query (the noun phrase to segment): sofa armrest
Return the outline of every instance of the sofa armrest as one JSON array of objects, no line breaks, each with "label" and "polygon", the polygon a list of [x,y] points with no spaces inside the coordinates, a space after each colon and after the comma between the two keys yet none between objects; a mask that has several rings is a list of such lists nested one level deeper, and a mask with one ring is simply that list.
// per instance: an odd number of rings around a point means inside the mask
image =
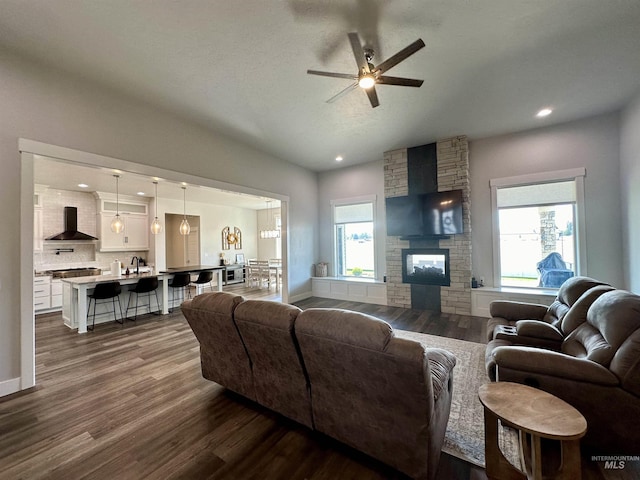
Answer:
[{"label": "sofa armrest", "polygon": [[442,349],[434,348],[427,348],[425,351],[431,374],[434,401],[437,401],[442,391],[446,389],[453,369],[456,364],[456,357],[450,352]]},{"label": "sofa armrest", "polygon": [[553,325],[537,320],[521,320],[516,323],[516,333],[521,336],[528,337],[532,337],[550,340],[562,341],[564,337],[561,331]]},{"label": "sofa armrest", "polygon": [[619,380],[611,371],[601,365],[586,359],[573,357],[562,353],[530,347],[512,346],[500,346],[493,350],[492,355],[497,367],[497,375],[499,380],[500,369],[504,368],[532,374],[538,374],[571,380],[610,386],[619,385]]},{"label": "sofa armrest", "polygon": [[542,321],[548,310],[547,306],[538,304],[500,300],[495,300],[490,303],[490,313],[492,317],[499,317],[514,321],[528,319]]}]

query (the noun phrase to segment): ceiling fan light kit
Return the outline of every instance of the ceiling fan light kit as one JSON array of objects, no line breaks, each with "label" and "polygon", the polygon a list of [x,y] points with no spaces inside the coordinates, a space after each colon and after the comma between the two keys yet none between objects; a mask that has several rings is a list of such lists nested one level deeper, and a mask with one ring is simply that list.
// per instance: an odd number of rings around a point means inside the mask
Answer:
[{"label": "ceiling fan light kit", "polygon": [[353,32],[348,34],[348,36],[358,67],[358,74],[354,75],[312,70],[307,70],[308,74],[353,80],[354,82],[336,95],[326,101],[330,104],[358,87],[362,88],[366,93],[373,108],[379,106],[379,102],[375,88],[376,84],[418,87],[422,86],[423,80],[384,76],[383,73],[392,68],[425,46],[421,38],[417,40],[386,60],[375,66],[371,63],[375,54],[372,49],[363,48],[357,33]]}]

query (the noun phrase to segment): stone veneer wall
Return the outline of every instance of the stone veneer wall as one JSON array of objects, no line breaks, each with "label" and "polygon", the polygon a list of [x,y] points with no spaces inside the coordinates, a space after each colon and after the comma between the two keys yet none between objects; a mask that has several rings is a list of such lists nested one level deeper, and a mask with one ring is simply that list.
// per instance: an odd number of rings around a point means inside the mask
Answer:
[{"label": "stone veneer wall", "polygon": [[[472,274],[469,161],[468,154],[468,143],[465,135],[437,141],[437,167],[438,191],[463,190],[464,234],[455,235],[448,239],[438,240],[440,248],[449,248],[451,284],[449,287],[440,287],[441,309],[443,313],[471,314],[471,294],[470,281]],[[411,285],[402,283],[402,268],[401,249],[410,247],[410,242],[394,236],[386,236],[386,247],[387,304],[411,309]],[[385,197],[408,195],[407,148],[384,152]]]}]

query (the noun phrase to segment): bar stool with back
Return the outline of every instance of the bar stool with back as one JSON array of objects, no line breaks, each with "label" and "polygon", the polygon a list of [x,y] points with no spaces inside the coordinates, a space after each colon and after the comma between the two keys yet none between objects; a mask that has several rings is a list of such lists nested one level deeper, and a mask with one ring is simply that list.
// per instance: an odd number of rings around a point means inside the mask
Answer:
[{"label": "bar stool with back", "polygon": [[[183,272],[174,274],[173,278],[169,281],[168,286],[171,287],[172,296],[171,297],[171,305],[175,308],[175,290],[180,288],[180,297],[184,302],[185,296],[185,288],[188,288],[191,282],[191,278],[190,273],[186,272],[182,273]],[[187,290],[190,298],[190,290]]]},{"label": "bar stool with back", "polygon": [[212,292],[213,290],[212,282],[213,278],[213,271],[210,270],[206,271],[201,271],[198,276],[198,277],[193,283],[196,287],[196,294],[198,294],[198,290],[201,285],[204,289],[204,285],[208,284]]},{"label": "bar stool with back", "polygon": [[[88,295],[89,299],[89,303],[87,313],[88,318],[92,301],[94,306],[93,312],[91,329],[87,325],[87,330],[93,331],[95,326],[95,312],[99,299],[104,301],[99,303],[106,303],[107,300],[111,300],[113,306],[114,320],[118,323],[123,324],[124,320],[121,307],[119,296],[121,292],[121,286],[119,282],[106,282],[104,283],[97,283],[92,293]],[[120,312],[119,320],[116,312],[115,300],[118,300],[118,308]]]},{"label": "bar stool with back", "polygon": [[[157,276],[141,277],[135,286],[129,290],[129,298],[125,315],[129,320],[128,313],[130,308],[135,308],[135,313],[133,321],[137,321],[138,301],[140,295],[146,296],[150,299],[147,304],[149,307],[149,312],[151,312],[151,293],[155,294],[156,306],[156,312],[160,310],[158,297],[157,294],[157,289],[159,284]],[[136,302],[135,307],[130,306],[133,293],[136,295]]]}]

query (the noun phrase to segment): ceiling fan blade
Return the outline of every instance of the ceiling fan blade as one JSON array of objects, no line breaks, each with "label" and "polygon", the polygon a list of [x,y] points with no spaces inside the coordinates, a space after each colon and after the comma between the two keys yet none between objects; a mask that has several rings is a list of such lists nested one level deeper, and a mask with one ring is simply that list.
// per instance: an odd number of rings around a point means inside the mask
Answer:
[{"label": "ceiling fan blade", "polygon": [[365,58],[364,54],[364,50],[360,42],[359,36],[356,32],[352,32],[348,34],[351,45],[358,67],[359,73],[363,68],[369,74],[370,70]]},{"label": "ceiling fan blade", "polygon": [[423,84],[424,80],[409,79],[405,78],[384,76],[377,77],[377,83],[379,84],[394,85],[415,87],[419,87]]},{"label": "ceiling fan blade", "polygon": [[383,73],[404,60],[425,46],[424,42],[420,39],[417,40],[394,55],[381,63],[374,68],[374,72]]},{"label": "ceiling fan blade", "polygon": [[346,74],[330,72],[317,71],[313,70],[307,70],[308,75],[309,74],[323,76],[338,78],[343,78],[351,80],[357,80],[358,77],[352,74]]},{"label": "ceiling fan blade", "polygon": [[355,82],[344,89],[326,101],[326,103],[332,103],[349,93],[358,87],[358,83],[356,82]]},{"label": "ceiling fan blade", "polygon": [[379,102],[375,88],[375,86],[372,87],[368,89],[365,89],[366,92],[372,107],[374,108],[378,106],[379,106]]}]

